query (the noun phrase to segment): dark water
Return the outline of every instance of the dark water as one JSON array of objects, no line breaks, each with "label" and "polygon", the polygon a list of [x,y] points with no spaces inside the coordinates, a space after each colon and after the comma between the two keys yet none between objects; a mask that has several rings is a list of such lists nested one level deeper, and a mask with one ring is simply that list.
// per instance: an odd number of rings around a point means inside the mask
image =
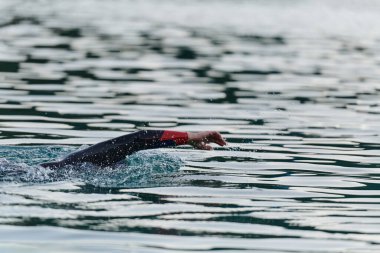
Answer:
[{"label": "dark water", "polygon": [[[380,252],[380,242],[380,134],[379,100],[380,90],[380,29],[378,25],[380,6],[377,1],[179,1],[121,1],[12,1],[2,0],[0,4],[0,185],[0,252],[95,252],[269,252]],[[142,152],[113,167],[101,169],[88,164],[56,171],[40,168],[38,163],[60,157],[78,148],[140,129],[171,129],[183,131],[218,130],[228,139],[229,146],[208,152],[185,147]]]}]

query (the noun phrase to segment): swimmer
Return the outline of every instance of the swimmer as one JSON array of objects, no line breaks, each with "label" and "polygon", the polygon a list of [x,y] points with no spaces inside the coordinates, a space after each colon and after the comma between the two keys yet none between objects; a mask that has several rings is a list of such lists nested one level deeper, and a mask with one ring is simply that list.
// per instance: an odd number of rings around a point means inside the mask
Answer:
[{"label": "swimmer", "polygon": [[215,143],[221,146],[227,145],[225,141],[219,133],[214,131],[204,131],[195,133],[187,132],[181,132],[165,130],[142,130],[137,132],[125,135],[96,144],[82,150],[80,150],[70,154],[60,161],[49,162],[40,164],[43,167],[54,169],[62,167],[66,165],[72,165],[80,163],[87,162],[103,167],[114,164],[124,159],[128,155],[141,150],[165,147],[171,147],[188,144],[198,149],[205,150],[213,150],[209,143]]}]

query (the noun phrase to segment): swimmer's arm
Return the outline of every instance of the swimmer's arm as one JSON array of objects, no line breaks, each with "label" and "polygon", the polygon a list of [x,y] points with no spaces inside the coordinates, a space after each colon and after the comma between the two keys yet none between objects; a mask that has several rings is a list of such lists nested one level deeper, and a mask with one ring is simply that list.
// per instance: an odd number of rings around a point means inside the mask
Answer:
[{"label": "swimmer's arm", "polygon": [[[215,143],[221,146],[227,145],[225,141],[219,133],[214,131],[204,131],[195,133],[187,132],[182,132],[167,130],[142,130],[137,132],[118,137],[92,146],[87,149],[80,152],[79,156],[81,157],[85,156],[87,161],[97,164],[111,164],[119,161],[125,158],[125,156],[130,155],[138,151],[142,150],[169,147],[173,147],[181,145],[191,145],[195,148],[205,150],[213,150],[209,143]],[[78,152],[74,155],[77,156]]]},{"label": "swimmer's arm", "polygon": [[208,144],[215,143],[221,146],[227,145],[222,137],[218,132],[204,131],[196,133],[156,130],[143,130],[137,132],[125,135],[106,141],[93,145],[85,149],[72,153],[62,160],[53,162],[42,163],[41,166],[55,169],[71,164],[76,164],[85,162],[89,162],[101,166],[106,166],[111,165],[124,159],[126,155],[129,155],[140,150],[150,149],[164,147],[170,147],[189,144],[198,149],[209,150],[213,148]]},{"label": "swimmer's arm", "polygon": [[[139,139],[144,142],[143,149],[157,148],[162,147],[167,147],[183,145],[189,144],[195,148],[205,150],[212,150],[212,147],[208,144],[215,143],[221,146],[227,145],[225,141],[222,137],[221,134],[215,131],[204,131],[195,133],[189,132],[182,132],[166,130],[164,131],[146,130],[148,131],[140,131]],[[141,147],[141,145],[136,145],[139,146]]]}]

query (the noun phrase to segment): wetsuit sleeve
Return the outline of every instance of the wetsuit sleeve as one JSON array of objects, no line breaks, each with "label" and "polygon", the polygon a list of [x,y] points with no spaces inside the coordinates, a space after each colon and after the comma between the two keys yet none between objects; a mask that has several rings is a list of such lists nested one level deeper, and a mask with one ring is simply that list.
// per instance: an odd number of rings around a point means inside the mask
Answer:
[{"label": "wetsuit sleeve", "polygon": [[165,147],[171,147],[188,143],[188,134],[185,132],[168,131],[158,130],[143,130],[137,132],[125,135],[96,144],[68,155],[67,157],[62,160],[57,162],[40,164],[45,167],[61,167],[65,165],[87,162],[102,166],[106,166],[111,165],[124,159],[126,156],[141,150]]},{"label": "wetsuit sleeve", "polygon": [[167,147],[172,147],[180,145],[188,144],[188,134],[185,132],[168,131],[168,130],[164,131],[158,130],[144,130],[133,134],[119,137],[124,144],[126,145],[127,149],[125,155],[129,155],[130,154],[141,150],[158,148]]},{"label": "wetsuit sleeve", "polygon": [[160,147],[171,146],[183,145],[188,143],[188,133],[186,132],[181,132],[173,131],[165,130],[167,131],[162,131],[162,133],[159,139],[159,143]]}]

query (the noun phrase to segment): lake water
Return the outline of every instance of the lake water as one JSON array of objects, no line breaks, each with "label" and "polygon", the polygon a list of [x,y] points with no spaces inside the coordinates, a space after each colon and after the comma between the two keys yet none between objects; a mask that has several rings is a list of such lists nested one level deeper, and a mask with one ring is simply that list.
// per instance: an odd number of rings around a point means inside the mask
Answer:
[{"label": "lake water", "polygon": [[[27,252],[216,252],[221,253],[252,252],[272,253],[337,252],[380,252],[380,70],[380,3],[374,0],[238,1],[133,0],[29,1],[2,0],[0,7],[0,253]],[[184,147],[138,152],[117,166],[101,169],[88,163],[55,171],[38,167],[39,163],[55,159],[80,148],[139,129],[170,129],[182,131],[216,130],[222,133],[230,145],[207,152]]]}]

